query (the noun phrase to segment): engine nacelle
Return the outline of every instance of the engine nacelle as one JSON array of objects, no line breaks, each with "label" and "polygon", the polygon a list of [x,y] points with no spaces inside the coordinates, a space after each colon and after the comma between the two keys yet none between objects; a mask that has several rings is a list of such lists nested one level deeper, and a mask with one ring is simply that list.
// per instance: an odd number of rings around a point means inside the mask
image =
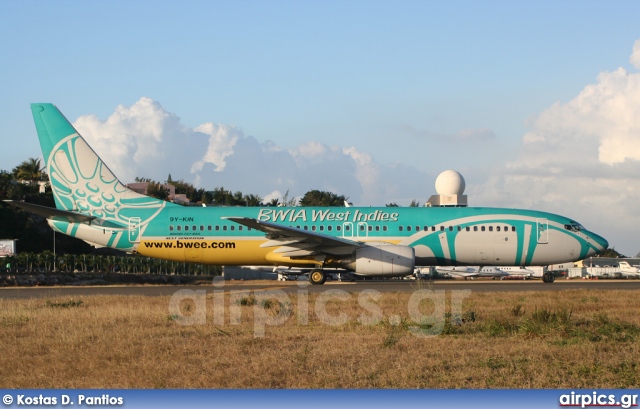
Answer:
[{"label": "engine nacelle", "polygon": [[356,250],[354,260],[348,264],[348,268],[354,271],[356,275],[367,276],[402,276],[412,274],[415,266],[415,252],[414,248],[402,245],[384,244],[372,245]]}]

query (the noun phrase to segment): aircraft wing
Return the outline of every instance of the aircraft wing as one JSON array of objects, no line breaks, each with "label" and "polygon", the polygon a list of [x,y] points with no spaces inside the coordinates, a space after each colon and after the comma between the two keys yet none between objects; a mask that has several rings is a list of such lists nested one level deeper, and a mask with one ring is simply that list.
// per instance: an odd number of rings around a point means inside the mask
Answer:
[{"label": "aircraft wing", "polygon": [[269,240],[260,246],[264,248],[269,247],[281,247],[273,252],[290,257],[300,257],[320,254],[343,255],[352,253],[357,249],[365,246],[364,243],[333,236],[326,235],[311,231],[303,230],[271,222],[261,221],[253,218],[243,217],[226,217],[224,218],[251,228],[264,232]]}]

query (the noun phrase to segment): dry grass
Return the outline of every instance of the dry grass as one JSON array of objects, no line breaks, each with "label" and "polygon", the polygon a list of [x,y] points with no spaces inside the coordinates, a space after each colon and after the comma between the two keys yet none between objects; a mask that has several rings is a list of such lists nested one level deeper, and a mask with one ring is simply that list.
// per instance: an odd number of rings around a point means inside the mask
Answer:
[{"label": "dry grass", "polygon": [[[354,294],[328,300],[326,311],[332,318],[345,313],[349,322],[335,326],[316,314],[317,294],[289,294],[285,300],[271,297],[266,305],[252,294],[225,294],[225,324],[215,324],[212,292],[207,294],[205,325],[181,325],[181,315],[194,318],[199,310],[195,301],[182,301],[180,315],[169,309],[170,297],[93,296],[75,300],[61,299],[0,300],[0,387],[5,388],[639,388],[637,373],[640,368],[640,292],[582,290],[508,293],[473,293],[464,299],[462,314],[451,314],[451,292],[447,293],[446,324],[440,336],[418,337],[407,309],[411,293],[388,293],[360,302]],[[264,337],[256,337],[255,313],[264,313],[274,321],[280,310],[287,321],[280,326],[266,326]],[[383,319],[374,325],[358,322],[358,316],[376,317],[362,305],[376,306]],[[434,309],[433,302],[422,301],[419,311],[429,315]],[[240,324],[231,324],[232,314],[240,312]],[[423,325],[417,329],[428,331],[435,327]],[[301,313],[308,301],[308,317]]]}]

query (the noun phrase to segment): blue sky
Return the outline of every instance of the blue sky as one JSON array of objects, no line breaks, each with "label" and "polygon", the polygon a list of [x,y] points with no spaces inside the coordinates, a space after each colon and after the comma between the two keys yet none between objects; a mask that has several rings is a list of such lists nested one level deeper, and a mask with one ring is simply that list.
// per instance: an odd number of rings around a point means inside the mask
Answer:
[{"label": "blue sky", "polygon": [[638,201],[640,197],[640,153],[631,147],[640,140],[640,105],[636,91],[640,66],[629,61],[640,36],[639,1],[553,1],[519,2],[491,1],[351,1],[133,1],[90,2],[72,1],[0,1],[0,115],[3,125],[0,169],[9,170],[27,158],[41,156],[28,106],[29,102],[54,102],[126,184],[135,176],[164,180],[169,173],[207,188],[224,187],[266,197],[303,194],[310,189],[334,190],[360,205],[407,204],[414,198],[423,203],[434,191],[434,179],[443,170],[456,169],[464,175],[471,205],[529,207],[568,215],[605,236],[619,250],[631,256],[640,251]]}]

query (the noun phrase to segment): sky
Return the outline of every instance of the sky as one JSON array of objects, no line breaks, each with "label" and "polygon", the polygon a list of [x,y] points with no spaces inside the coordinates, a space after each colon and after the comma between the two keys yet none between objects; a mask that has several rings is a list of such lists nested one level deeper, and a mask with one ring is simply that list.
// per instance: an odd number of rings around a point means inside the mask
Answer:
[{"label": "sky", "polygon": [[470,205],[538,209],[568,216],[608,239],[612,247],[630,257],[640,252],[640,24],[640,1],[359,1],[107,1],[0,1],[0,142],[0,169],[9,171],[29,157],[42,157],[28,103],[54,102],[124,184],[140,176],[164,182],[169,175],[209,190],[219,187],[268,198],[298,197],[313,189],[333,191],[359,206],[423,203],[435,192],[434,181],[443,170],[454,169],[464,175]]}]

